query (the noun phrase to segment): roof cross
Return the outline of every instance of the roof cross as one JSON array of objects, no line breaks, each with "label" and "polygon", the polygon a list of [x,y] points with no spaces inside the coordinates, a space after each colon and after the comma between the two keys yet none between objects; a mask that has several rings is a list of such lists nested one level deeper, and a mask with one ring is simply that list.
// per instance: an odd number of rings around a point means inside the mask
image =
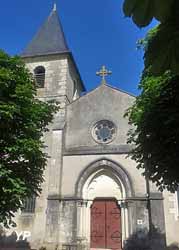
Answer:
[{"label": "roof cross", "polygon": [[112,72],[107,70],[105,66],[102,66],[101,70],[98,72],[96,72],[96,75],[101,77],[102,78],[102,82],[100,83],[105,84],[106,84],[106,80],[105,77],[112,74]]}]

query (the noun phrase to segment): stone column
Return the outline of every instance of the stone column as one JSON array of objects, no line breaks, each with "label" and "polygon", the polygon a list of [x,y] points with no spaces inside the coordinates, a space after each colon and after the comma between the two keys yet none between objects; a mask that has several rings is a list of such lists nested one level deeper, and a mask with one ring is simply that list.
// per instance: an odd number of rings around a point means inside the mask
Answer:
[{"label": "stone column", "polygon": [[52,138],[51,153],[51,157],[49,167],[49,173],[48,194],[48,198],[46,214],[46,234],[45,241],[46,243],[52,245],[50,246],[57,245],[59,242],[59,235],[60,213],[60,202],[61,182],[62,174],[61,176],[62,168],[62,135],[63,131],[58,129],[59,130],[53,130],[52,133]]},{"label": "stone column", "polygon": [[163,201],[163,197],[162,193],[158,192],[152,192],[150,193],[151,201],[151,205],[152,223],[152,249],[162,250],[166,248],[166,240],[165,225],[164,210]]},{"label": "stone column", "polygon": [[60,228],[59,226],[60,232],[60,239],[59,239],[61,243],[70,244],[74,242],[74,219],[75,219],[74,217],[76,213],[76,202],[73,200],[62,200],[60,206]]}]

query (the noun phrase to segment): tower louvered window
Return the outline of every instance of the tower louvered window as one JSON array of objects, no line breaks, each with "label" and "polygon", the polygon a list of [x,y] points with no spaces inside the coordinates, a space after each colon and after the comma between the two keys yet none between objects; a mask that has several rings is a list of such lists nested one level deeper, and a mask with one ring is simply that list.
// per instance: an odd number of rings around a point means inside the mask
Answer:
[{"label": "tower louvered window", "polygon": [[34,213],[35,211],[36,196],[34,195],[31,197],[29,197],[25,199],[24,203],[24,207],[22,211],[24,213]]},{"label": "tower louvered window", "polygon": [[45,82],[45,68],[43,66],[39,66],[35,68],[34,71],[34,75],[35,81],[37,88],[44,88]]}]

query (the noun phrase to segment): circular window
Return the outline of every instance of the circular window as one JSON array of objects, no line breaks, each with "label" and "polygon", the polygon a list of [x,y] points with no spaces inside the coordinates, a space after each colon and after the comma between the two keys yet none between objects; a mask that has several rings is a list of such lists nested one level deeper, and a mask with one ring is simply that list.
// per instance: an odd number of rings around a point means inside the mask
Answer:
[{"label": "circular window", "polygon": [[92,133],[92,135],[95,141],[99,143],[107,143],[111,142],[114,138],[116,133],[116,127],[113,122],[107,120],[103,120],[98,122],[93,126]]}]

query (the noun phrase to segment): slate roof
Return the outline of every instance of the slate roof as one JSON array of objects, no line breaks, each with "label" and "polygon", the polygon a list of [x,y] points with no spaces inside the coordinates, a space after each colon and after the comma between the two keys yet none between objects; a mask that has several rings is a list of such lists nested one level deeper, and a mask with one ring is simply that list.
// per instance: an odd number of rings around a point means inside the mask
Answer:
[{"label": "slate roof", "polygon": [[53,9],[49,16],[40,29],[26,48],[21,55],[23,57],[29,57],[33,56],[42,55],[54,54],[70,52],[68,47],[66,41],[61,23],[58,16],[56,9]]}]

